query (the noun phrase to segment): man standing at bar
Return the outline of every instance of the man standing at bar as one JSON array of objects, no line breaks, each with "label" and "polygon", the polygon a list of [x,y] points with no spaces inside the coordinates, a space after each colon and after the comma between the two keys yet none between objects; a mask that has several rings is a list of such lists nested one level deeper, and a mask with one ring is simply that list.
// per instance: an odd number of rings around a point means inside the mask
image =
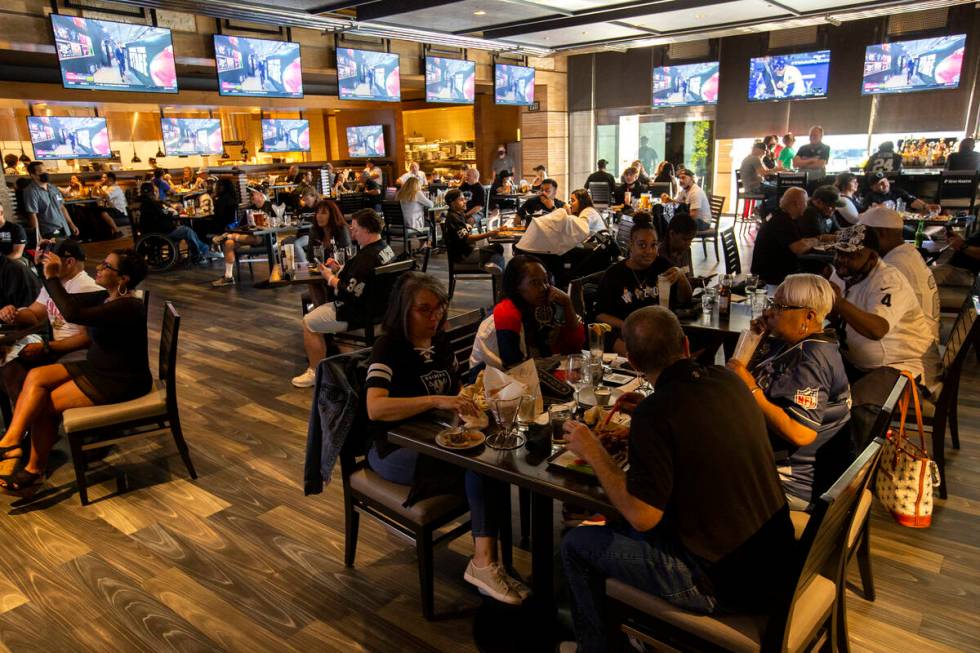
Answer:
[{"label": "man standing at bar", "polygon": [[45,170],[43,161],[33,161],[28,166],[28,172],[33,182],[24,191],[25,210],[28,216],[28,238],[31,244],[36,245],[35,239],[38,232],[43,240],[57,237],[78,236],[79,230],[73,222],[65,206],[62,192],[54,185],[49,183],[49,175]]},{"label": "man standing at bar", "polygon": [[800,147],[793,159],[793,165],[797,170],[808,172],[808,187],[813,188],[822,184],[822,180],[826,177],[826,167],[829,161],[831,152],[830,147],[822,142],[824,131],[821,126],[812,126],[809,132],[809,143]]}]

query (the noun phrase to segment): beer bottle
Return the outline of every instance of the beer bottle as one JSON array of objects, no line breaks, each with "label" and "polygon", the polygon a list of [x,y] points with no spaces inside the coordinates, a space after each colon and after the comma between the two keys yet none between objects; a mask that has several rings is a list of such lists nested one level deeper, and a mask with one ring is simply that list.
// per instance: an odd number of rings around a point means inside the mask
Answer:
[{"label": "beer bottle", "polygon": [[921,248],[925,237],[925,224],[924,220],[919,220],[918,223],[914,238],[915,248]]},{"label": "beer bottle", "polygon": [[719,292],[719,316],[722,318],[727,318],[730,314],[732,287],[732,279],[730,275],[723,275],[721,278]]}]

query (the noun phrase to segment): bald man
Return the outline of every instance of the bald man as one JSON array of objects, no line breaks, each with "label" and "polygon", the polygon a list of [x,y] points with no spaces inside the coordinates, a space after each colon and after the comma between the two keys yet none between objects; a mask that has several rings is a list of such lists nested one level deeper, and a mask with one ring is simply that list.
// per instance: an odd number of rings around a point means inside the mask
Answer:
[{"label": "bald man", "polygon": [[777,285],[783,281],[787,275],[797,272],[799,265],[798,256],[809,251],[820,242],[818,238],[805,238],[801,236],[798,220],[803,214],[807,206],[808,198],[806,191],[801,188],[794,187],[787,190],[780,200],[779,207],[760,228],[756,239],[751,268],[752,273],[759,276],[764,283]]}]

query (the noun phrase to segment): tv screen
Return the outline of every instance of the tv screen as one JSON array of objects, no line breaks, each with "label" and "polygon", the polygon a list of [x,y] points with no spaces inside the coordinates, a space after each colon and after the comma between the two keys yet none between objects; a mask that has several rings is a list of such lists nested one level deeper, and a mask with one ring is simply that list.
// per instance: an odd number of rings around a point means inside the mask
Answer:
[{"label": "tv screen", "polygon": [[178,89],[175,67],[171,31],[164,28],[53,14],[51,20],[64,88],[77,89],[177,93]]},{"label": "tv screen", "polygon": [[831,53],[828,49],[812,52],[770,56],[750,59],[750,66],[748,100],[753,101],[760,101],[825,97],[827,93],[828,79]]},{"label": "tv screen", "polygon": [[263,148],[265,152],[310,152],[309,121],[304,119],[262,119],[261,124],[262,130]]},{"label": "tv screen", "polygon": [[221,35],[215,34],[214,45],[217,69],[219,94],[225,96],[241,96],[298,98],[303,97],[303,92],[300,47],[299,43]]},{"label": "tv screen", "polygon": [[719,79],[719,61],[659,67],[653,69],[653,85],[652,107],[677,107],[716,104],[718,99]]},{"label": "tv screen", "polygon": [[958,88],[965,50],[966,34],[955,35],[867,46],[863,71],[862,94],[902,93],[938,89]]},{"label": "tv screen", "polygon": [[348,48],[338,48],[336,52],[338,77],[339,97],[346,100],[371,100],[395,102],[400,101],[400,74],[399,55],[390,53],[358,50]]},{"label": "tv screen", "polygon": [[161,118],[161,126],[166,156],[209,155],[216,155],[223,153],[223,140],[220,119],[216,118]]},{"label": "tv screen", "polygon": [[347,127],[347,139],[350,158],[365,158],[382,157],[386,155],[383,126],[379,125]]},{"label": "tv screen", "polygon": [[100,159],[111,158],[111,153],[106,119],[99,117],[46,117],[28,116],[28,125],[36,160],[82,159]]},{"label": "tv screen", "polygon": [[534,99],[535,70],[534,68],[505,64],[496,64],[494,78],[495,104],[507,105],[528,106],[533,105]]},{"label": "tv screen", "polygon": [[475,62],[470,61],[437,57],[425,57],[426,101],[434,103],[465,103],[472,104],[475,100]]}]

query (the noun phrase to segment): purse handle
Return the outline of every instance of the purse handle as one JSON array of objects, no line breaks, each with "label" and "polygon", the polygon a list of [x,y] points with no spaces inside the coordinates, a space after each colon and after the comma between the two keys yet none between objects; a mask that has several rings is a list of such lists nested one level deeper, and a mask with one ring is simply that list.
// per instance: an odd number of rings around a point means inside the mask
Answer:
[{"label": "purse handle", "polygon": [[[901,419],[899,432],[896,443],[897,447],[901,448],[903,440],[906,440],[906,419],[910,403],[914,405],[916,420],[916,426],[919,437],[919,444],[917,448],[922,452],[923,456],[927,456],[925,440],[923,419],[919,395],[916,381],[908,371],[902,370],[899,375],[906,377],[908,382],[905,390],[899,402]],[[913,443],[912,447],[917,447]]]}]

